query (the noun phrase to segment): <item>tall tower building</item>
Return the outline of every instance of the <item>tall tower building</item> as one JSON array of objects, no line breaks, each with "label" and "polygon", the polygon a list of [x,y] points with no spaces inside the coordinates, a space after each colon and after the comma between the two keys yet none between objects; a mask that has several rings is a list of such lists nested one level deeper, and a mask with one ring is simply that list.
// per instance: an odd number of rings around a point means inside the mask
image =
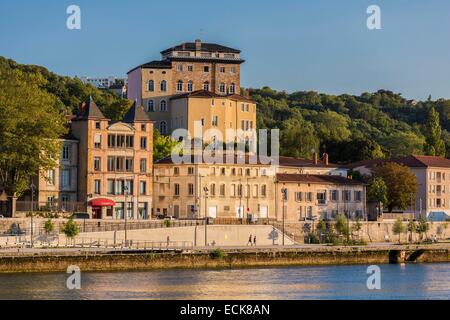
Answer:
[{"label": "tall tower building", "polygon": [[200,121],[204,130],[211,128],[219,129],[225,138],[225,129],[236,129],[250,130],[256,127],[256,104],[251,100],[240,95],[240,67],[243,62],[240,50],[212,43],[202,43],[200,39],[193,42],[184,43],[165,50],[161,52],[161,60],[148,62],[137,67],[128,72],[128,98],[142,104],[155,122],[155,127],[163,134],[170,134],[174,129],[185,128],[192,134],[194,121]]}]

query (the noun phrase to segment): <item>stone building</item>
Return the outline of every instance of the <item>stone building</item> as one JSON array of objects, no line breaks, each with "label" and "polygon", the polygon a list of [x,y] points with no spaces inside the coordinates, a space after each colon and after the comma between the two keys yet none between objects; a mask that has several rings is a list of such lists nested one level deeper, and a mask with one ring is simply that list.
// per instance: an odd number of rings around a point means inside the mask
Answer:
[{"label": "stone building", "polygon": [[[202,161],[177,164],[169,157],[156,162],[154,166],[154,216],[173,216],[179,218],[195,217],[200,218],[204,217],[236,219],[263,219],[280,220],[281,216],[277,204],[281,192],[277,188],[277,174],[292,176],[298,175],[331,176],[347,181],[347,170],[336,165],[329,163],[325,154],[325,161],[318,161],[316,155],[313,160],[284,157],[279,157],[279,165],[272,165],[267,161],[258,161],[252,165],[248,154],[240,158],[234,153],[234,160],[231,164],[226,158],[220,163],[207,163]],[[314,206],[313,214],[324,211],[318,209],[318,204],[311,202],[310,206]],[[289,217],[295,217],[297,208],[289,207],[292,211]],[[309,190],[307,183],[304,187],[305,191]],[[327,189],[328,184],[324,183]]]},{"label": "stone building", "polygon": [[91,97],[82,107],[79,115],[72,120],[71,129],[72,135],[79,141],[78,164],[78,201],[86,202],[88,211],[93,219],[123,219],[126,212],[128,219],[148,219],[152,201],[153,137],[153,124],[143,109],[135,103],[129,110],[122,121],[111,121],[105,117]]},{"label": "stone building", "polygon": [[416,195],[412,195],[411,207],[407,209],[417,216],[429,217],[431,215],[450,215],[450,160],[442,157],[415,155],[392,159],[379,159],[356,162],[346,166],[348,168],[366,175],[370,175],[374,167],[385,164],[387,162],[393,162],[401,164],[409,168],[416,175],[418,186],[418,191]]},{"label": "stone building", "polygon": [[256,127],[256,103],[240,95],[240,65],[245,61],[241,59],[239,50],[216,44],[206,43],[197,40],[193,43],[186,43],[161,51],[162,59],[158,61],[152,61],[141,65],[128,72],[128,98],[144,106],[152,119],[155,123],[155,127],[163,134],[170,134],[176,129],[183,128],[188,130],[193,137],[193,121],[201,121],[205,129],[211,126],[221,131],[225,138],[225,128],[249,130]]},{"label": "stone building", "polygon": [[334,219],[341,213],[352,219],[365,219],[365,187],[363,183],[339,175],[313,174],[288,174],[280,173],[276,175],[275,187],[276,191],[276,216],[277,220],[282,220],[284,214],[286,221],[303,221],[306,219]]}]

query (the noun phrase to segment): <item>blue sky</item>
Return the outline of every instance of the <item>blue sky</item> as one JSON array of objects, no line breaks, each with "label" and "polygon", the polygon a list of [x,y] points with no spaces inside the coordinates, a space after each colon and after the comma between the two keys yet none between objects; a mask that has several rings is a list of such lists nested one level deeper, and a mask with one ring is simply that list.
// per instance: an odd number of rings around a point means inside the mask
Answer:
[{"label": "blue sky", "polygon": [[[372,1],[360,0],[333,1],[315,0],[258,0],[236,1],[199,0],[183,1],[130,0],[126,1],[106,0],[37,0],[0,0],[0,54],[22,63],[42,65],[61,75],[122,76],[135,65],[159,58],[159,52],[176,44],[200,38],[206,42],[214,42],[241,49],[246,60],[242,70],[242,85],[248,87],[268,86],[286,91],[311,90],[333,94],[348,93],[357,94],[382,88],[402,93],[407,98],[426,99],[429,94],[434,98],[450,98],[450,1],[442,0],[423,1],[419,0]],[[366,9],[371,4],[380,5],[382,15],[382,30],[369,31],[366,26]],[[70,31],[66,27],[66,8],[72,4],[80,5],[82,15],[82,29]]]}]

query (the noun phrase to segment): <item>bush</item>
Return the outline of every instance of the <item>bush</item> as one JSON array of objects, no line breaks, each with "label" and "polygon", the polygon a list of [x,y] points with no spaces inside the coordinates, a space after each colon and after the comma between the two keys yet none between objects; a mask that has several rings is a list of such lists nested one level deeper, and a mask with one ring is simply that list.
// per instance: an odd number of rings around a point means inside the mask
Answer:
[{"label": "bush", "polygon": [[54,231],[54,225],[51,218],[50,218],[45,222],[44,227],[44,229],[46,233],[46,234],[50,234],[51,233]]},{"label": "bush", "polygon": [[170,228],[172,226],[172,222],[169,220],[164,220],[164,225],[166,228]]},{"label": "bush", "polygon": [[72,217],[67,223],[64,223],[62,231],[68,238],[72,238],[76,237],[79,233],[79,227],[73,219]]},{"label": "bush", "polygon": [[223,259],[227,256],[225,252],[222,249],[218,248],[216,249],[211,253],[211,257],[214,259]]}]

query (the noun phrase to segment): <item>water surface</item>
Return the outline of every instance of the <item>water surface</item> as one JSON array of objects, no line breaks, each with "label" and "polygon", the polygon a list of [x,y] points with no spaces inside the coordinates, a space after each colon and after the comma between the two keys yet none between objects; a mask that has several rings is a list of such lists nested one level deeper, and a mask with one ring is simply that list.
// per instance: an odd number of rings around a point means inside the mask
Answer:
[{"label": "water surface", "polygon": [[232,300],[257,299],[279,299],[288,300],[311,299],[450,299],[450,263],[434,264],[381,265],[381,290],[368,290],[366,286],[367,276],[367,266],[346,266],[300,267],[246,269],[224,270],[178,270],[135,272],[95,273],[82,273],[82,290],[67,290],[66,285],[67,274],[62,273],[44,274],[0,274],[0,299],[194,299],[228,299]]}]

